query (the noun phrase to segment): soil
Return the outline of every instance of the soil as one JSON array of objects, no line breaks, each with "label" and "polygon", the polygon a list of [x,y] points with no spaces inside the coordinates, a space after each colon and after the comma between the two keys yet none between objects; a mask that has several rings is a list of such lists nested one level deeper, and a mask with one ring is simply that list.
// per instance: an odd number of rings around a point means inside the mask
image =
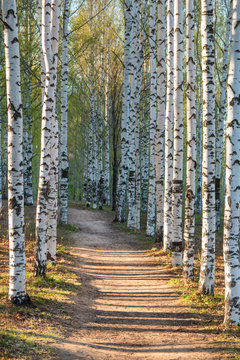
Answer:
[{"label": "soil", "polygon": [[226,352],[231,352],[231,344],[216,337],[207,327],[209,319],[185,305],[168,283],[172,276],[151,257],[143,244],[133,235],[123,233],[114,227],[112,223],[114,214],[75,209],[70,209],[69,219],[70,223],[78,227],[79,231],[70,236],[74,241],[73,252],[76,258],[75,267],[81,279],[82,285],[81,297],[74,299],[75,305],[71,315],[71,325],[65,335],[64,339],[59,339],[55,345],[57,349],[57,358],[62,360],[81,359],[106,360],[111,359],[118,360],[133,359],[138,360],[173,359],[233,359],[234,357]]}]

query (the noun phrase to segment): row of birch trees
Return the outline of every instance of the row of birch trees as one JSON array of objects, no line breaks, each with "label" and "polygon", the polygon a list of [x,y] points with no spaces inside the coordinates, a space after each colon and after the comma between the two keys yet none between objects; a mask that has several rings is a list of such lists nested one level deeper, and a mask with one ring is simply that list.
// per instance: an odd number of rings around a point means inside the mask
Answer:
[{"label": "row of birch trees", "polygon": [[[41,135],[34,147],[38,147],[40,152],[37,175],[39,174],[36,213],[36,231],[35,276],[45,276],[47,262],[55,263],[56,259],[58,196],[59,192],[60,212],[60,222],[66,225],[68,221],[68,191],[67,116],[68,71],[69,1],[64,0],[62,6],[59,0],[28,1],[17,8],[15,0],[2,0],[2,22],[4,29],[4,41],[5,57],[1,58],[1,64],[6,73],[6,92],[1,91],[1,106],[4,110],[4,100],[6,100],[8,119],[8,134],[3,136],[5,145],[5,136],[7,140],[8,166],[8,177],[7,182],[8,192],[9,246],[10,256],[9,298],[13,304],[24,304],[29,302],[29,297],[26,290],[25,271],[24,205],[32,205],[34,200],[32,183],[33,173],[33,125],[42,129],[37,132]],[[34,124],[33,115],[40,116]],[[61,53],[59,47],[59,38],[61,32]],[[38,107],[38,112],[33,111],[34,106]],[[18,14],[20,25],[18,24]]]},{"label": "row of birch trees", "polygon": [[[199,284],[199,291],[203,294],[214,295],[215,273],[215,252],[216,234],[221,228],[221,216],[224,207],[224,232],[223,249],[225,268],[225,323],[240,323],[240,315],[239,213],[239,164],[238,133],[239,81],[238,66],[240,5],[238,1],[186,0],[186,4],[182,0],[126,0],[122,3],[124,22],[122,65],[121,121],[118,151],[119,160],[118,181],[111,196],[116,197],[116,221],[126,222],[129,229],[138,230],[145,225],[147,236],[155,236],[157,242],[162,242],[164,250],[171,250],[172,262],[173,266],[182,266],[184,278],[194,280],[195,224],[196,211],[202,216],[202,243]],[[103,203],[109,204],[109,196],[102,196],[108,191],[109,183],[101,177],[102,165],[102,152],[93,147],[103,148],[103,153],[108,154],[109,150],[96,140],[93,129],[102,131],[101,125],[93,126],[98,116],[94,114],[94,107],[99,102],[101,108],[101,84],[99,93],[91,89],[91,108],[87,162],[85,167],[86,175],[83,188],[83,196],[89,206],[102,208]],[[90,56],[91,72],[94,72]]]}]

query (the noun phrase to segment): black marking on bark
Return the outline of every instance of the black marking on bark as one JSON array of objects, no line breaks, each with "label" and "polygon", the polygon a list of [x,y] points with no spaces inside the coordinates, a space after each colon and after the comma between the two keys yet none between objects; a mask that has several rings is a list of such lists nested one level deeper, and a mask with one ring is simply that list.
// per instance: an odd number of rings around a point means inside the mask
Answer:
[{"label": "black marking on bark", "polygon": [[14,196],[13,198],[9,200],[9,209],[17,211],[16,212],[17,216],[19,216],[21,212],[21,206],[18,202]]},{"label": "black marking on bark", "polygon": [[27,293],[23,296],[15,295],[11,295],[9,298],[10,302],[15,305],[18,306],[28,306],[32,304],[31,300],[28,294]]},{"label": "black marking on bark", "polygon": [[68,169],[62,169],[61,173],[62,175],[61,174],[62,178],[68,178]]}]

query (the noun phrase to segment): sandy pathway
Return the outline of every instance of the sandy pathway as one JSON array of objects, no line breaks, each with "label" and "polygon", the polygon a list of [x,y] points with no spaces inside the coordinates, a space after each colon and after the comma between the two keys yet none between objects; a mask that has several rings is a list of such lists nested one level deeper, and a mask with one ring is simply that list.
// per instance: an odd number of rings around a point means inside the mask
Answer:
[{"label": "sandy pathway", "polygon": [[81,298],[76,300],[76,307],[72,315],[72,327],[68,337],[57,344],[58,352],[58,358],[62,360],[75,359],[88,359],[101,360],[114,359],[118,360],[127,359],[144,359],[148,360],[163,359],[223,359],[230,358],[221,351],[225,345],[215,341],[211,334],[204,330],[204,322],[198,314],[194,314],[181,302],[173,291],[167,284],[169,277],[165,270],[156,264],[152,258],[148,256],[134,236],[121,233],[111,225],[112,214],[70,209],[70,223],[80,226],[80,232],[73,235],[76,245],[74,249],[83,285]]}]

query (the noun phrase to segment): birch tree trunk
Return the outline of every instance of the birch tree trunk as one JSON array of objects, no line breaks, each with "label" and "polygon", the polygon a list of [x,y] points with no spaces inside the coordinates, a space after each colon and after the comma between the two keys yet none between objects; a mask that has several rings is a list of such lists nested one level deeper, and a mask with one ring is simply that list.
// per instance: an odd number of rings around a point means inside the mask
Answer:
[{"label": "birch tree trunk", "polygon": [[173,219],[172,228],[172,262],[173,266],[182,266],[182,243],[183,239],[182,234],[182,207],[183,185],[183,70],[182,72],[183,64],[183,5],[182,0],[175,0],[174,7],[174,142],[173,165],[173,174],[172,197],[172,221]]},{"label": "birch tree trunk", "polygon": [[173,54],[174,50],[173,35],[173,22],[174,4],[173,0],[168,0],[167,11],[167,77],[166,109],[165,128],[165,167],[164,190],[164,249],[166,250],[171,247],[172,239],[172,196],[173,156],[173,90],[173,84],[174,80],[173,75]]},{"label": "birch tree trunk", "polygon": [[[2,109],[2,95],[0,95],[0,218],[2,214],[2,184],[3,168],[2,159],[3,155],[2,148],[2,138],[3,128]],[[2,71],[4,55],[2,37],[0,37],[0,72]],[[0,10],[2,13],[2,3],[0,0]]]},{"label": "birch tree trunk", "polygon": [[228,71],[228,66],[229,44],[231,31],[232,13],[232,1],[230,1],[229,8],[227,18],[227,25],[224,46],[223,60],[221,78],[220,104],[218,117],[218,121],[216,135],[216,179],[215,183],[216,189],[216,231],[219,232],[220,230],[220,184],[222,168],[222,159],[224,140],[224,133],[226,113],[226,94],[227,88],[226,90]]},{"label": "birch tree trunk", "polygon": [[[105,35],[104,31],[105,27],[105,16],[104,14],[101,18],[101,24],[103,29],[101,49],[101,78],[100,82],[99,101],[99,156],[99,169],[98,192],[98,206],[101,211],[103,208],[105,188],[105,184],[104,179],[105,181],[103,166],[103,151],[104,139],[103,134],[104,136],[103,130],[104,118],[103,105],[104,87],[105,77],[104,79],[105,66],[104,68],[105,62]],[[106,0],[104,0],[104,9],[106,6]]]},{"label": "birch tree trunk", "polygon": [[214,2],[211,0],[202,0],[201,19],[202,53],[202,71],[203,93],[203,150],[202,173],[202,207],[203,211],[202,218],[202,244],[201,263],[199,285],[200,292],[204,294],[214,294],[215,263],[215,242],[216,222],[215,199],[215,97],[214,74],[214,63],[215,59],[214,48],[214,32],[213,23],[214,25],[213,14]]},{"label": "birch tree trunk", "polygon": [[[94,59],[93,48],[91,48],[90,61],[91,66],[90,75],[90,109],[91,123],[92,129],[91,127],[92,135],[92,158],[91,162],[92,170],[92,205],[93,209],[97,209],[97,183],[98,179],[97,168],[97,140],[96,131],[97,127],[96,120],[96,110],[94,94]],[[91,0],[90,3],[90,33],[92,37],[93,35],[92,19],[93,13],[93,0]]]},{"label": "birch tree trunk", "polygon": [[8,198],[7,193],[7,188],[8,166],[8,126],[7,121],[4,121],[3,124],[3,147],[2,166],[2,197],[3,199],[7,199]]},{"label": "birch tree trunk", "polygon": [[134,228],[137,232],[138,231],[140,230],[141,222],[141,179],[140,160],[140,144],[139,140],[140,136],[139,131],[139,121],[137,121],[136,126],[136,137],[135,141],[136,157],[136,195],[135,214],[135,223]]},{"label": "birch tree trunk", "polygon": [[50,74],[51,78],[51,82],[50,86],[53,87],[53,104],[51,118],[51,147],[50,152],[51,156],[50,165],[50,183],[48,201],[48,216],[47,239],[47,259],[54,263],[56,260],[56,252],[57,232],[58,198],[58,142],[58,118],[56,110],[56,106],[57,78],[58,54],[59,23],[60,25],[60,0],[52,0],[51,9],[51,50],[49,53],[51,64]]},{"label": "birch tree trunk", "polygon": [[4,26],[4,41],[6,65],[7,104],[8,110],[8,216],[9,238],[9,266],[10,270],[9,281],[9,299],[13,304],[22,305],[30,301],[26,292],[25,277],[25,251],[24,228],[24,215],[23,162],[22,147],[23,127],[22,106],[20,82],[20,60],[19,53],[18,30],[17,13],[15,0],[2,0],[2,7]]},{"label": "birch tree trunk", "polygon": [[195,192],[196,170],[196,114],[195,91],[195,67],[194,44],[194,0],[186,0],[186,52],[187,74],[187,149],[186,182],[185,206],[184,242],[185,246],[183,260],[183,271],[184,277],[193,280],[194,274],[194,266],[193,268],[194,258],[195,232]]},{"label": "birch tree trunk", "polygon": [[151,77],[150,84],[150,158],[149,177],[148,200],[147,218],[146,233],[149,236],[154,236],[155,232],[156,208],[156,180],[155,147],[156,125],[156,108],[157,104],[156,100],[157,88],[157,81],[156,58],[156,4],[155,0],[150,0],[149,30],[150,36],[149,34],[150,68]]},{"label": "birch tree trunk", "polygon": [[158,18],[157,35],[157,116],[156,139],[156,225],[155,238],[157,242],[163,241],[163,207],[164,199],[163,195],[164,187],[164,136],[165,114],[165,56],[166,38],[165,29],[166,25],[165,14],[165,0],[158,0],[157,7]]},{"label": "birch tree trunk", "polygon": [[226,176],[225,199],[224,226],[224,243],[223,243],[225,278],[225,314],[224,323],[228,325],[233,324],[238,325],[240,322],[240,282],[239,243],[239,226],[240,210],[239,206],[240,200],[240,189],[239,185],[240,173],[240,164],[239,160],[240,152],[240,64],[239,52],[240,42],[240,2],[237,0],[233,0],[232,24],[231,31],[230,63],[229,67],[227,92],[228,98],[228,111],[226,137]]},{"label": "birch tree trunk", "polygon": [[50,187],[50,175],[49,171],[50,165],[50,152],[51,142],[50,138],[51,130],[51,123],[53,110],[54,88],[51,83],[52,79],[50,72],[51,60],[49,54],[51,50],[50,38],[51,10],[51,0],[42,0],[42,14],[41,27],[42,29],[41,44],[44,62],[44,70],[46,74],[46,79],[44,85],[42,112],[41,146],[40,170],[36,215],[36,244],[35,267],[35,276],[45,276],[46,272],[47,250],[47,237],[48,207]]},{"label": "birch tree trunk", "polygon": [[107,62],[106,86],[105,93],[105,108],[104,112],[105,112],[104,116],[105,134],[105,153],[104,174],[104,200],[107,206],[111,205],[110,204],[110,157],[109,136],[109,105],[110,107],[109,100],[109,78],[110,62],[109,47],[108,45]]},{"label": "birch tree trunk", "polygon": [[141,34],[139,33],[140,40],[139,49],[137,63],[137,85],[136,120],[136,124],[135,135],[136,133],[135,142],[135,150],[136,156],[135,154],[136,174],[136,192],[135,215],[135,225],[134,230],[140,230],[141,220],[141,174],[140,151],[140,112],[141,90],[142,79],[145,47],[147,18],[147,10],[148,1],[144,0],[142,3],[142,7],[138,8],[140,13],[138,18],[141,19],[141,23],[139,24],[141,29]]},{"label": "birch tree trunk", "polygon": [[86,202],[86,206],[89,207],[91,206],[92,198],[92,189],[93,173],[92,175],[93,168],[92,164],[93,158],[93,118],[91,114],[90,115],[89,121],[88,138],[88,159],[87,178],[87,187]]},{"label": "birch tree trunk", "polygon": [[134,230],[135,222],[135,215],[136,193],[136,174],[135,151],[136,128],[137,116],[137,109],[136,111],[137,103],[137,67],[139,47],[139,2],[134,0],[132,10],[132,27],[131,50],[131,85],[130,106],[129,129],[129,167],[128,190],[128,214],[127,227]]},{"label": "birch tree trunk", "polygon": [[141,187],[142,191],[141,208],[142,212],[146,213],[147,211],[148,188],[149,170],[149,160],[148,162],[149,156],[149,95],[148,88],[150,87],[149,82],[149,73],[146,64],[146,60],[144,63],[144,72],[146,88],[146,93],[143,103],[142,101],[141,114],[141,134],[140,138],[141,146]]},{"label": "birch tree trunk", "polygon": [[131,14],[132,10],[132,0],[126,0],[125,3],[124,13],[125,23],[125,31],[124,54],[123,84],[122,89],[122,108],[121,131],[121,159],[119,173],[117,193],[117,198],[116,217],[119,222],[124,222],[126,219],[126,196],[128,175],[129,159],[129,126],[130,104],[130,81],[131,59],[131,41],[132,21],[134,21]]},{"label": "birch tree trunk", "polygon": [[196,206],[196,210],[198,214],[201,214],[202,210],[202,195],[201,197],[202,191],[202,87],[200,82],[200,84],[198,94],[199,99],[198,101],[197,122],[197,140],[198,138],[197,146],[198,144],[197,151],[197,183]]},{"label": "birch tree trunk", "polygon": [[62,49],[62,53],[61,84],[61,123],[60,146],[60,161],[61,165],[60,188],[60,224],[68,224],[68,179],[69,177],[68,172],[69,168],[68,153],[67,137],[68,123],[68,93],[67,95],[68,87],[68,33],[69,11],[69,0],[64,0],[63,21]]},{"label": "birch tree trunk", "polygon": [[26,101],[26,115],[24,143],[24,204],[28,206],[33,205],[32,170],[33,147],[32,126],[32,47],[32,30],[30,14],[31,9],[29,5],[27,8],[28,13],[26,14],[27,26],[27,37],[26,35],[28,45],[28,49],[30,52],[28,62],[28,72],[26,75],[26,84],[27,88]]}]

